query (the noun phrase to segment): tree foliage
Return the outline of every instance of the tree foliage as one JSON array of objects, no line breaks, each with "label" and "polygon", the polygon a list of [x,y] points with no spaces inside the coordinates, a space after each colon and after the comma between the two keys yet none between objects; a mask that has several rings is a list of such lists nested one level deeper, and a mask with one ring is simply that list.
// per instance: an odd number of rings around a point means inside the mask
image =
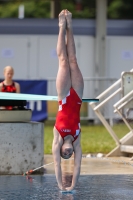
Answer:
[{"label": "tree foliage", "polygon": [[17,18],[18,16],[18,9],[20,5],[24,5],[25,11],[25,18],[50,18],[50,1],[46,0],[32,0],[24,1],[20,0],[16,1],[17,0],[11,0],[13,1],[8,1],[4,3],[0,1],[0,17],[3,18],[9,17],[13,18]]},{"label": "tree foliage", "polygon": [[[0,17],[3,18],[17,18],[18,16],[18,8],[20,4],[24,5],[25,9],[25,18],[50,18],[51,6],[51,0],[0,0]],[[72,12],[73,14],[73,18],[95,18],[96,14],[96,0],[60,0],[60,4],[61,10],[66,8]],[[133,5],[132,0],[107,0],[108,4],[107,14],[108,18],[113,19],[133,19]],[[79,2],[81,3],[81,7],[77,7]],[[55,0],[55,4],[56,2],[56,0]]]},{"label": "tree foliage", "polygon": [[96,12],[95,6],[96,8],[95,3],[96,5],[95,0],[91,0],[87,1],[85,0],[81,0],[81,11],[79,10],[77,10],[77,5],[76,0],[62,0],[61,3],[61,9],[67,8],[69,10],[73,13],[73,18],[95,18],[95,10]]},{"label": "tree foliage", "polygon": [[114,19],[133,19],[133,1],[131,0],[113,0],[109,3],[108,10],[108,17]]}]

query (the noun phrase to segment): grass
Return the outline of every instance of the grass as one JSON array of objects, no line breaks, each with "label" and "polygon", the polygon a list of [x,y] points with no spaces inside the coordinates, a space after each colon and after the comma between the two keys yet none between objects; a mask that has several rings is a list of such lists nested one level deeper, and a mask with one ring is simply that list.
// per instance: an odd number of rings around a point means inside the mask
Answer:
[{"label": "grass", "polygon": [[[110,152],[112,149],[116,147],[115,141],[113,139],[103,125],[82,125],[81,128],[82,129],[81,140],[82,152],[83,154],[94,153],[102,153],[106,154]],[[45,124],[44,145],[44,153],[47,154],[52,154],[52,150],[53,132],[53,125]],[[114,125],[113,129],[117,135],[119,139],[123,137],[125,134],[129,132],[127,128],[124,124],[116,124],[118,125]]]}]

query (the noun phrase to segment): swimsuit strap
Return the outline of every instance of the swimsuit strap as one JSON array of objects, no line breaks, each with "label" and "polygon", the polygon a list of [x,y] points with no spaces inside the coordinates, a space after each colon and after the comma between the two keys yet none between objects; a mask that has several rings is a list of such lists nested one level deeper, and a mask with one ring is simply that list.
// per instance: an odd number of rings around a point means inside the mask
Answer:
[{"label": "swimsuit strap", "polygon": [[4,82],[5,81],[1,82],[4,84],[2,85],[6,87],[7,86],[15,86],[15,82],[13,81],[11,85],[5,85]]}]

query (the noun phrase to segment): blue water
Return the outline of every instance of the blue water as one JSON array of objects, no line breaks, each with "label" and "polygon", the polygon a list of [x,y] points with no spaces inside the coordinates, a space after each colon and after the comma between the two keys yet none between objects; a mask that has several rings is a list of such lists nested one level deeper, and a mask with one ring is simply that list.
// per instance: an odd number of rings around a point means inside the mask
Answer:
[{"label": "blue water", "polygon": [[[57,186],[56,180],[54,175],[48,175],[34,175],[29,177],[23,176],[0,176],[0,200],[128,200],[133,199],[133,175],[81,175],[78,183],[73,194],[62,194]],[[68,175],[64,175],[63,181],[65,186],[70,186],[71,180],[72,177]]]}]

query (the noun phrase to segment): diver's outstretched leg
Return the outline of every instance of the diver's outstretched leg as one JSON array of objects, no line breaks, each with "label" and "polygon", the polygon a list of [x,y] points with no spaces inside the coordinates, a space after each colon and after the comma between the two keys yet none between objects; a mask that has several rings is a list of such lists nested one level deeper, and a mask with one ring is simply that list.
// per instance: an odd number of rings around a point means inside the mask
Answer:
[{"label": "diver's outstretched leg", "polygon": [[72,86],[75,90],[81,99],[82,99],[83,91],[84,86],[83,79],[81,72],[78,66],[76,55],[75,43],[74,40],[72,26],[72,14],[67,10],[65,10],[65,14],[67,23],[67,51],[69,63],[70,67],[71,77]]},{"label": "diver's outstretched leg", "polygon": [[65,10],[63,10],[59,15],[59,32],[57,46],[57,53],[59,61],[59,67],[56,80],[56,86],[59,100],[62,100],[68,93],[70,89],[71,85],[70,71],[70,67],[69,65],[67,53],[66,46],[65,37],[66,29],[66,25]]}]

